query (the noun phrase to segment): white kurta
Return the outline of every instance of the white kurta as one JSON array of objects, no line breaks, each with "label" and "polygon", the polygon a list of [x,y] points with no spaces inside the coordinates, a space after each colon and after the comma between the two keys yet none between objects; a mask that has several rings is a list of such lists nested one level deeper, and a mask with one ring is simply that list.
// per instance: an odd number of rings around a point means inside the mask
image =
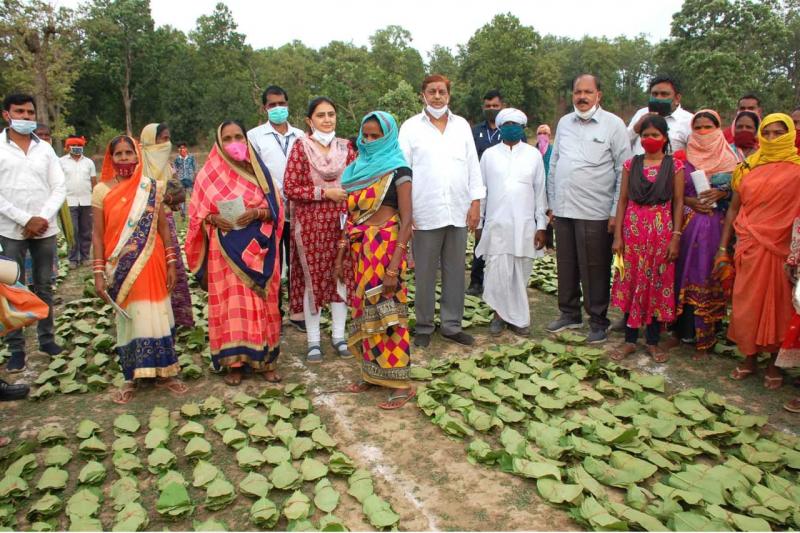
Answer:
[{"label": "white kurta", "polygon": [[486,267],[483,298],[505,321],[519,327],[526,327],[531,323],[527,295],[527,283],[530,275],[533,259],[543,255],[543,251],[535,249],[534,238],[537,230],[545,230],[547,226],[545,176],[543,161],[540,152],[535,147],[521,142],[511,148],[503,142],[486,150],[480,162],[482,174],[487,190],[487,197],[482,206],[483,229],[480,242],[476,250],[476,256],[486,256]]}]

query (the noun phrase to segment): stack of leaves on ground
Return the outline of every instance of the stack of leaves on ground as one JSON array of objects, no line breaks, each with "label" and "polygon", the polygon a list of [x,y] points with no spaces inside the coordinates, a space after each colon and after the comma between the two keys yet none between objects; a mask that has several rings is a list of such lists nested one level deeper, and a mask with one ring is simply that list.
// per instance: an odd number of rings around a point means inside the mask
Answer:
[{"label": "stack of leaves on ground", "polygon": [[184,404],[178,412],[171,413],[161,407],[154,407],[147,422],[127,413],[117,416],[108,428],[86,418],[68,429],[55,422],[41,427],[35,441],[23,441],[3,456],[4,475],[0,482],[0,530],[141,531],[153,525],[188,530],[227,530],[227,522],[234,521],[239,529],[256,529],[348,531],[344,517],[353,517],[360,510],[365,523],[376,529],[397,528],[400,519],[389,503],[375,493],[371,472],[357,467],[349,457],[337,449],[337,443],[311,405],[302,386],[290,383],[281,388],[265,389],[258,398],[239,392],[228,402],[212,396],[203,401]]},{"label": "stack of leaves on ground", "polygon": [[726,403],[720,395],[700,388],[685,390],[667,397],[663,376],[642,374],[605,361],[603,350],[574,345],[581,338],[570,334],[560,337],[565,343],[548,341],[493,347],[476,357],[434,361],[425,369],[415,370],[415,377],[432,380],[418,391],[417,406],[449,436],[469,441],[466,448],[468,461],[533,480],[542,499],[566,508],[583,526],[597,530],[768,530],[800,527],[800,439],[783,432],[766,432],[767,417],[751,415]]}]

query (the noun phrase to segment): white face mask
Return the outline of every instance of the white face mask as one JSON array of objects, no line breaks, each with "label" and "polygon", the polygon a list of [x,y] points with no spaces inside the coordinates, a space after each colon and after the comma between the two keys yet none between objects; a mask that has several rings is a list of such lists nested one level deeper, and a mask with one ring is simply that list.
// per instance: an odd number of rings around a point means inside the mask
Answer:
[{"label": "white face mask", "polygon": [[598,108],[597,103],[593,107],[586,111],[581,111],[576,107],[573,108],[577,116],[582,120],[587,120],[591,119],[596,112]]},{"label": "white face mask", "polygon": [[327,133],[322,132],[318,130],[314,130],[312,137],[314,139],[324,146],[329,146],[335,138],[335,130]]},{"label": "white face mask", "polygon": [[426,111],[432,116],[436,119],[438,119],[445,115],[448,111],[448,105],[444,105],[443,107],[439,108],[435,108],[428,104],[427,99],[424,99],[426,106]]}]

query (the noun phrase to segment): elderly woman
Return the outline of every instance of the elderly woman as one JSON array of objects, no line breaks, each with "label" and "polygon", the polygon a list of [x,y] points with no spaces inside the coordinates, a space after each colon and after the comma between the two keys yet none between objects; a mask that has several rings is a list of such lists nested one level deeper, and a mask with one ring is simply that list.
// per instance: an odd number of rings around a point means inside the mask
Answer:
[{"label": "elderly woman", "polygon": [[279,246],[284,223],[284,210],[278,190],[265,166],[246,138],[246,129],[237,121],[225,121],[217,129],[216,142],[196,179],[189,209],[189,227],[186,240],[186,254],[190,269],[208,290],[208,327],[212,361],[215,368],[225,367],[229,370],[224,382],[232,386],[240,385],[245,364],[269,382],[278,382],[277,359],[279,354],[281,321],[278,303],[280,284],[280,263]]},{"label": "elderly woman", "polygon": [[527,143],[521,142],[527,122],[526,114],[516,109],[507,108],[500,111],[496,119],[502,142],[486,150],[480,162],[482,174],[487,191],[487,199],[483,204],[483,233],[475,255],[486,258],[486,271],[483,298],[496,312],[490,326],[491,335],[500,335],[506,326],[516,335],[527,336],[530,330],[530,312],[527,294],[527,286],[534,258],[542,255],[545,242],[545,230],[547,226],[545,180],[545,169],[540,151]]},{"label": "elderly woman", "polygon": [[[694,360],[703,359],[716,343],[717,327],[724,317],[726,310],[726,299],[718,280],[713,279],[714,257],[719,246],[726,212],[732,192],[730,185],[733,170],[737,163],[736,155],[723,136],[719,114],[712,110],[701,110],[694,115],[687,150],[687,162],[684,168],[684,224],[679,257],[676,264],[677,296],[677,322],[674,329],[675,337],[671,344],[675,347],[680,339],[695,344]],[[698,193],[691,174],[702,170],[702,179],[707,183],[706,190]]]},{"label": "elderly woman", "polygon": [[774,362],[777,353],[785,338],[792,315],[792,286],[783,269],[789,255],[793,221],[800,215],[800,194],[780,194],[780,191],[797,191],[800,186],[800,160],[795,145],[796,134],[792,120],[788,115],[777,113],[765,117],[760,126],[758,138],[760,148],[735,170],[732,184],[734,194],[728,211],[717,257],[715,261],[720,278],[731,279],[731,262],[727,252],[735,229],[737,240],[732,268],[735,278],[733,285],[731,322],[728,333],[746,359],[732,372],[731,379],[740,380],[756,373],[758,352],[766,352],[773,355],[766,371],[764,386],[768,389],[776,389],[782,385],[782,377]]}]

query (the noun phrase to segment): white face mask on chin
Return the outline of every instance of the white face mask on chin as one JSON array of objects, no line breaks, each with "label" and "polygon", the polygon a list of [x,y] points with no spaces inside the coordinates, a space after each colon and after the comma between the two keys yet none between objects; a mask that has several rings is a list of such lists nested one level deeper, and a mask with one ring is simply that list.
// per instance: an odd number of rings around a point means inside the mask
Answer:
[{"label": "white face mask on chin", "polygon": [[427,99],[424,99],[426,106],[426,111],[432,116],[436,119],[440,119],[443,116],[448,112],[448,105],[444,105],[443,107],[439,108],[435,108],[428,104]]},{"label": "white face mask on chin", "polygon": [[574,106],[574,110],[577,116],[582,120],[587,120],[591,119],[596,112],[598,108],[598,106],[596,103],[594,106],[586,111],[582,111],[575,107]]},{"label": "white face mask on chin", "polygon": [[329,146],[335,138],[335,130],[327,133],[322,132],[318,130],[315,130],[311,137],[324,146]]}]

